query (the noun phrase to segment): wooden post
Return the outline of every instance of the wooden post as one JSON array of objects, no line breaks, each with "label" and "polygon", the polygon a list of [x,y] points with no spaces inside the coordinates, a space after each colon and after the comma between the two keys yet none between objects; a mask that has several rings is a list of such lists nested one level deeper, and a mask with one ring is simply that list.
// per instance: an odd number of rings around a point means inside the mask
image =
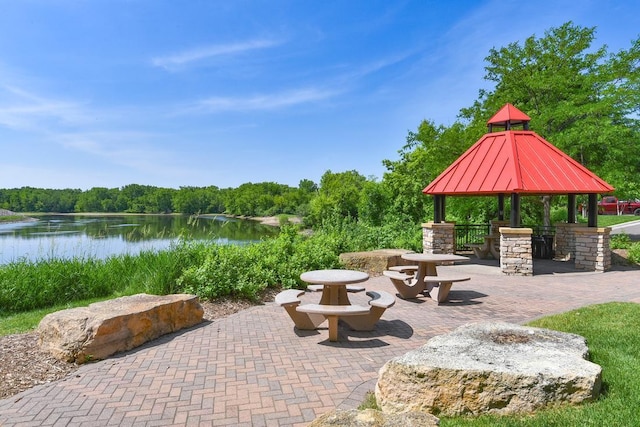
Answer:
[{"label": "wooden post", "polygon": [[511,193],[511,203],[510,226],[512,228],[516,228],[520,227],[520,196],[516,193]]},{"label": "wooden post", "polygon": [[441,200],[439,195],[435,195],[433,196],[434,206],[434,223],[438,223],[442,222],[440,204]]},{"label": "wooden post", "polygon": [[567,223],[571,223],[569,224],[575,223],[576,219],[576,195],[574,194],[568,194],[568,204],[567,209],[568,207]]},{"label": "wooden post", "polygon": [[598,209],[597,202],[597,194],[588,194],[588,227],[597,227],[597,213]]}]

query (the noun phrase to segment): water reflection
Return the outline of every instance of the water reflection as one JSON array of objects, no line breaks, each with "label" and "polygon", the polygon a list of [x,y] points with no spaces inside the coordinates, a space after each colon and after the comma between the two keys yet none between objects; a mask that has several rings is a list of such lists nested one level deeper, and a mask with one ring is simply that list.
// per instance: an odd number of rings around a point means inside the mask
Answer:
[{"label": "water reflection", "polygon": [[155,250],[167,248],[173,243],[181,239],[214,241],[223,244],[244,244],[277,235],[277,228],[262,225],[255,221],[233,219],[222,216],[191,217],[183,216],[150,215],[130,216],[81,216],[51,215],[41,217],[35,222],[0,224],[0,264],[26,259],[33,261],[44,258],[84,258],[93,257],[100,258],[123,253],[137,253],[142,250]]}]

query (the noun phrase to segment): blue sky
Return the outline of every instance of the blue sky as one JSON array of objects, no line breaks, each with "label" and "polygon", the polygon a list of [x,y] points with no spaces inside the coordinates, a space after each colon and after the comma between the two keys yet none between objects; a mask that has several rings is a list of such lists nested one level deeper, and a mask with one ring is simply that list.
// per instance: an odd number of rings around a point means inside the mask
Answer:
[{"label": "blue sky", "polygon": [[382,159],[395,159],[407,136],[424,118],[446,126],[454,122],[460,109],[471,105],[484,86],[484,59],[492,47],[499,48],[567,22],[597,28],[595,47],[606,44],[612,52],[628,48],[640,34],[640,1],[524,1],[338,0],[253,1],[233,0],[0,0],[0,188],[22,187],[63,188],[119,187],[133,183],[162,187],[201,186],[235,187],[247,182],[275,182],[296,186],[302,178],[318,182],[325,171],[341,172],[354,169],[365,176],[383,178]]}]

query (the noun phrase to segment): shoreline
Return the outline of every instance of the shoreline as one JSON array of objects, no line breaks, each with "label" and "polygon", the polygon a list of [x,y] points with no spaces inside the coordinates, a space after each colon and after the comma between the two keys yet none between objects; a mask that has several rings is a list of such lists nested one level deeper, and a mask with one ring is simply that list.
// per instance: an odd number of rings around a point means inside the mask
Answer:
[{"label": "shoreline", "polygon": [[[124,212],[120,213],[116,212],[69,212],[65,213],[53,212],[39,212],[17,213],[0,209],[0,218],[5,216],[18,217],[22,217],[19,219],[14,219],[6,221],[0,220],[0,224],[37,221],[37,217],[47,215],[74,216],[94,216],[98,217],[121,216],[189,216],[188,214],[176,213],[134,213]],[[258,216],[254,217],[250,216],[232,215],[220,213],[214,213],[208,214],[192,215],[198,217],[211,217],[220,216],[237,219],[257,221],[261,224],[269,226],[280,227],[280,216]],[[288,216],[287,221],[293,224],[301,224],[302,218],[298,216]]]},{"label": "shoreline", "polygon": [[28,216],[26,214],[18,213],[4,209],[0,209],[0,224],[20,223],[25,222],[30,222],[37,221],[36,219]]}]

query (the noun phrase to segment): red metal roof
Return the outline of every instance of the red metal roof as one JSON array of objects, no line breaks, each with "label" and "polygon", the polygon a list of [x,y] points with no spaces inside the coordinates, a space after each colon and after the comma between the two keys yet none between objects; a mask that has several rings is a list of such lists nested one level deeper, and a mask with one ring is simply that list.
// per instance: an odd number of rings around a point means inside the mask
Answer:
[{"label": "red metal roof", "polygon": [[505,193],[534,194],[568,194],[611,193],[614,188],[557,148],[532,131],[518,130],[510,130],[486,134],[470,148],[422,191],[426,194],[437,195],[485,195]]},{"label": "red metal roof", "polygon": [[531,120],[531,118],[520,110],[508,102],[507,104],[500,109],[496,114],[487,121],[487,124],[501,125],[505,125],[507,122],[511,122],[513,124],[527,122]]}]

